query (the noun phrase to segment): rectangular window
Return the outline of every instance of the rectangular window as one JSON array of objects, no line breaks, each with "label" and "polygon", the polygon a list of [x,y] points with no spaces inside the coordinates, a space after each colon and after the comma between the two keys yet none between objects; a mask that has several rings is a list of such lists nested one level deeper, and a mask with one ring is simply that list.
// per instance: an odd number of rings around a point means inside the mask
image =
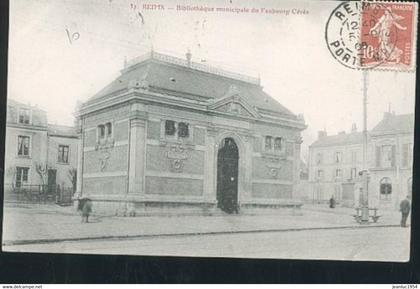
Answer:
[{"label": "rectangular window", "polygon": [[382,146],[381,162],[381,166],[384,168],[389,168],[394,166],[394,158],[395,150],[393,145],[386,145]]},{"label": "rectangular window", "polygon": [[25,124],[29,124],[30,122],[30,111],[29,109],[25,109],[21,108],[19,111],[19,123]]},{"label": "rectangular window", "polygon": [[18,156],[29,156],[30,138],[29,136],[18,136]]},{"label": "rectangular window", "polygon": [[335,177],[337,178],[341,178],[342,176],[342,170],[340,169],[336,169],[335,173]]},{"label": "rectangular window", "polygon": [[178,136],[181,137],[189,137],[189,127],[187,123],[181,122],[178,125]]},{"label": "rectangular window", "polygon": [[336,152],[335,155],[335,163],[341,163],[342,161],[342,153],[340,152]]},{"label": "rectangular window", "polygon": [[175,122],[171,120],[166,120],[165,123],[165,135],[167,135],[171,136],[175,135],[176,128],[175,127]]},{"label": "rectangular window", "polygon": [[68,163],[69,147],[68,145],[59,145],[58,152],[58,162],[63,163]]},{"label": "rectangular window", "polygon": [[316,162],[318,164],[322,164],[322,160],[323,158],[322,153],[318,153],[317,155]]},{"label": "rectangular window", "polygon": [[318,180],[323,180],[324,173],[323,170],[318,170],[317,175],[318,176]]},{"label": "rectangular window", "polygon": [[357,179],[356,178],[357,169],[355,168],[351,168],[350,175],[350,179],[355,180],[353,179]]},{"label": "rectangular window", "polygon": [[411,165],[412,163],[412,158],[413,148],[411,143],[406,143],[408,144],[403,144],[403,156],[402,165],[403,167],[407,167]]},{"label": "rectangular window", "polygon": [[29,168],[25,167],[16,167],[16,187],[21,187],[21,185],[27,183],[28,181],[28,176]]},{"label": "rectangular window", "polygon": [[107,124],[106,122],[106,131],[107,137],[111,138],[112,136],[113,131],[112,127],[112,123],[108,122]]},{"label": "rectangular window", "polygon": [[274,149],[278,151],[281,151],[282,149],[282,138],[278,137],[276,137],[274,143]]},{"label": "rectangular window", "polygon": [[270,136],[266,136],[265,139],[265,150],[271,150],[273,146],[272,143],[272,137]]},{"label": "rectangular window", "polygon": [[98,128],[98,133],[99,139],[101,139],[105,138],[105,126],[103,125],[99,125]]}]

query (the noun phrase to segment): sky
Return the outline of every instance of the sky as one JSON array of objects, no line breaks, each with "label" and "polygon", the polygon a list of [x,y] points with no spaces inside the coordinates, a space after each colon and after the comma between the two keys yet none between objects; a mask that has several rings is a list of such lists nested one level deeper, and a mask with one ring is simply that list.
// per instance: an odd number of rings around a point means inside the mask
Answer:
[{"label": "sky", "polygon": [[[353,123],[362,129],[362,72],[345,67],[332,57],[325,43],[325,25],[330,14],[339,3],[334,1],[275,1],[269,0],[251,1],[247,0],[203,1],[174,1],[74,0],[15,0],[10,2],[9,65],[8,97],[37,106],[47,111],[49,122],[67,125],[73,125],[73,114],[77,103],[85,101],[118,76],[124,64],[124,59],[130,59],[148,52],[152,46],[155,51],[183,57],[189,48],[193,56],[193,60],[227,68],[236,71],[260,77],[264,90],[296,114],[303,114],[308,128],[303,132],[304,148],[316,140],[318,130],[326,130],[328,134],[335,134],[341,131],[349,131]],[[370,70],[368,77],[368,128],[372,128],[382,117],[384,112],[390,109],[397,114],[414,113],[415,85],[415,73]],[[284,11],[276,14],[258,13],[206,12],[178,11],[176,5],[260,9]],[[143,10],[144,3],[161,4],[166,10]],[[305,13],[293,14],[297,10]]]}]

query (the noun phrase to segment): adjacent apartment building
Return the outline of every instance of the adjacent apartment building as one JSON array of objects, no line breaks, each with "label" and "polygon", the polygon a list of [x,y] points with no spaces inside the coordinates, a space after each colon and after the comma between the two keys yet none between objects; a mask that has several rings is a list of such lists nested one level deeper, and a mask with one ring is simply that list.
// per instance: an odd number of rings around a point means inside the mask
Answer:
[{"label": "adjacent apartment building", "polygon": [[9,98],[7,110],[6,133],[5,160],[5,177],[4,181],[6,194],[12,194],[16,188],[27,187],[42,185],[58,185],[66,187],[72,187],[75,182],[72,176],[75,175],[77,166],[78,137],[74,128],[72,127],[48,124],[47,113],[35,106],[27,105],[13,100]]},{"label": "adjacent apartment building", "polygon": [[275,207],[291,205],[294,201],[294,194],[299,177],[301,131],[306,128],[303,118],[296,115],[264,92],[259,79],[193,62],[190,53],[182,58],[151,52],[128,63],[119,77],[82,105],[79,112],[80,146],[78,177],[78,192],[94,200],[96,211],[112,214],[123,214],[133,211],[139,214],[166,213],[196,213],[220,211],[231,213],[259,207]]},{"label": "adjacent apartment building", "polygon": [[[383,118],[368,134],[368,143],[367,160],[370,179],[368,187],[369,195],[370,206],[396,208],[401,199],[412,193],[412,174],[414,127],[414,114],[398,115],[386,111]],[[306,198],[318,202],[324,202],[333,196],[339,201],[349,201],[350,205],[358,205],[360,182],[359,173],[363,168],[363,133],[357,131],[354,125],[352,131],[348,133],[343,132],[336,135],[328,136],[325,131],[320,131],[317,140],[309,147],[309,178],[311,190],[310,195]],[[353,188],[349,194],[348,189],[350,184]]]}]

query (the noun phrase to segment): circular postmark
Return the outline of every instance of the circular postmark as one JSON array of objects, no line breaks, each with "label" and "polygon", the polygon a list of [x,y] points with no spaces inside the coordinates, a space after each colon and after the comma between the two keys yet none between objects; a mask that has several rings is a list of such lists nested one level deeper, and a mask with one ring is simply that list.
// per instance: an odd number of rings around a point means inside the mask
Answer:
[{"label": "circular postmark", "polygon": [[334,58],[343,65],[349,68],[356,69],[371,69],[381,65],[397,57],[398,53],[396,53],[397,31],[392,23],[393,19],[392,11],[387,6],[380,3],[368,2],[353,1],[340,3],[332,12],[327,22],[325,30],[325,37],[328,49]]}]

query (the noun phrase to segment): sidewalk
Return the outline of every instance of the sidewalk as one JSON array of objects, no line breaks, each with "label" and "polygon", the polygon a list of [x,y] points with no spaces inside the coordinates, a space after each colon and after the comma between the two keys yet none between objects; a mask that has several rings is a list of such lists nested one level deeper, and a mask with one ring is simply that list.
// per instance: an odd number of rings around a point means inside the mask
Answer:
[{"label": "sidewalk", "polygon": [[2,243],[6,245],[17,244],[36,243],[109,238],[145,237],[177,235],[260,232],[300,230],[346,228],[363,228],[377,226],[398,226],[400,219],[399,212],[382,212],[382,217],[376,224],[362,225],[357,224],[352,216],[354,212],[342,207],[330,211],[314,207],[303,208],[297,215],[239,215],[205,216],[153,217],[98,217],[92,216],[90,219],[91,223],[81,223],[81,217],[73,207],[61,207],[53,205],[20,205],[18,206],[8,206],[4,207],[3,232],[3,238]]}]

